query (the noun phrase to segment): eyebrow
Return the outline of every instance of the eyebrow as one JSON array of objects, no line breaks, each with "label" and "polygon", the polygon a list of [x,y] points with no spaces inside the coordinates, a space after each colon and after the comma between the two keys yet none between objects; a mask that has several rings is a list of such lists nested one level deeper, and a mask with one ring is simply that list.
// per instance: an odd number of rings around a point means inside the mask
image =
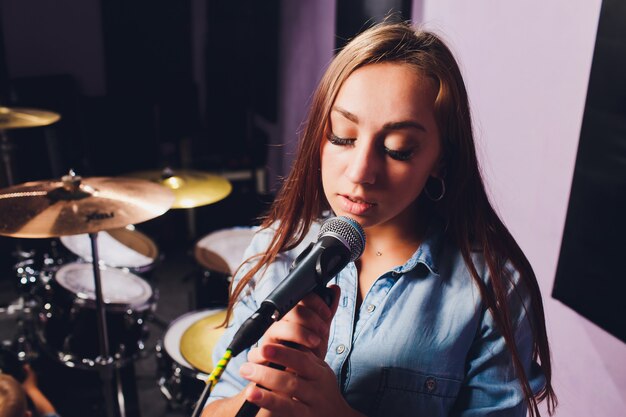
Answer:
[{"label": "eyebrow", "polygon": [[[390,122],[383,124],[383,130],[399,130],[407,128],[414,128],[426,132],[426,128],[421,124],[415,121],[411,120],[404,120],[406,121]],[[339,113],[347,119],[357,124],[359,123],[359,119],[356,115],[342,108],[337,106],[333,106],[331,110]]]}]

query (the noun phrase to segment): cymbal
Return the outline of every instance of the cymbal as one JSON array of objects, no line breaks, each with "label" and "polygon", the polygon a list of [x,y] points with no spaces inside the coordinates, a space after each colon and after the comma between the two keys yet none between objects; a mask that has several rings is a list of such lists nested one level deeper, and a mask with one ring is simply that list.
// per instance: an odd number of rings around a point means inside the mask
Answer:
[{"label": "cymbal", "polygon": [[161,215],[171,207],[174,197],[171,191],[166,188],[148,181],[131,178],[116,178],[100,177],[82,178],[71,173],[60,180],[34,181],[0,190],[0,235],[25,238],[44,238],[97,232],[103,230],[118,228],[148,220]]},{"label": "cymbal", "polygon": [[191,208],[211,204],[219,201],[227,197],[232,192],[232,186],[229,180],[220,176],[206,172],[191,170],[172,170],[167,168],[163,170],[143,171],[127,174],[125,176],[145,179],[164,186],[172,190],[174,194],[175,198],[172,208]]},{"label": "cymbal", "polygon": [[36,127],[49,125],[59,120],[61,116],[57,113],[50,111],[28,108],[18,108],[0,107],[0,130],[11,129]]},{"label": "cymbal", "polygon": [[180,341],[180,351],[184,358],[194,367],[208,374],[213,370],[213,366],[211,358],[211,354],[218,340],[224,331],[223,327],[215,328],[222,323],[226,317],[226,310],[223,310],[199,320],[190,326],[183,334]]}]

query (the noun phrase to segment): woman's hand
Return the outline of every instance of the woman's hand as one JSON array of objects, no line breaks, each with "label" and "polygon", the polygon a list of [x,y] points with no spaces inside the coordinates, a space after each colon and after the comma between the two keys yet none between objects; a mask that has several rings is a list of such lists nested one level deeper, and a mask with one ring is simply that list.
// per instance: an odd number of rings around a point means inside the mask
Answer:
[{"label": "woman's hand", "polygon": [[[250,384],[243,393],[246,399],[264,409],[263,415],[308,417],[309,416],[345,416],[360,415],[349,407],[338,388],[337,379],[332,370],[324,361],[328,343],[330,325],[338,304],[339,296],[339,288],[333,285],[333,304],[329,308],[319,296],[313,294],[306,297],[296,307],[268,329],[260,346],[251,350],[248,356],[249,362],[240,367],[240,374],[250,381],[268,389],[264,389]],[[268,362],[284,366],[286,370],[280,370],[269,367]],[[295,343],[298,347],[284,346],[284,342]]]},{"label": "woman's hand", "polygon": [[339,302],[340,290],[338,286],[332,286],[328,288],[332,293],[332,302],[330,306],[325,303],[320,296],[313,293],[308,295],[278,321],[272,324],[261,339],[260,346],[268,344],[277,344],[287,342],[293,344],[297,344],[299,348],[313,352],[316,356],[323,360],[326,354],[331,323]]}]

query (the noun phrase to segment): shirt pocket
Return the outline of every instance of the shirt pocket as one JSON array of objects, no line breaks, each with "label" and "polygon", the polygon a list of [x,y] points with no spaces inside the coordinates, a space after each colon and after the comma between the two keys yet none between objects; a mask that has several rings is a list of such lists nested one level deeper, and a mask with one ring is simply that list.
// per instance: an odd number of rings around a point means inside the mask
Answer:
[{"label": "shirt pocket", "polygon": [[447,416],[455,401],[461,387],[461,380],[438,376],[431,373],[425,373],[399,368],[383,368],[376,400],[374,404],[374,411],[373,416],[382,417],[392,416],[397,417],[411,416],[416,417],[428,417]]}]

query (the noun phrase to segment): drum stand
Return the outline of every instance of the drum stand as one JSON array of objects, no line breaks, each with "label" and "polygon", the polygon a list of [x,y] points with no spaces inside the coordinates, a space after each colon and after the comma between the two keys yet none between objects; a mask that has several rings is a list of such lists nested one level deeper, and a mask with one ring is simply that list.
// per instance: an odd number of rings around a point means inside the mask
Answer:
[{"label": "drum stand", "polygon": [[[113,374],[114,360],[110,354],[104,302],[102,289],[97,246],[97,233],[89,233],[92,255],[92,262],[94,275],[96,307],[96,316],[99,341],[100,356],[95,359],[98,366],[104,389],[106,413],[106,417],[117,417],[117,410],[121,417],[125,417],[125,403],[119,379],[119,370],[116,370]],[[115,383],[116,393],[112,388]]]},{"label": "drum stand", "polygon": [[0,153],[2,157],[2,160],[5,171],[5,176],[7,185],[10,186],[14,185],[13,168],[11,158],[14,148],[12,144],[10,143],[8,138],[4,129],[0,129]]}]

